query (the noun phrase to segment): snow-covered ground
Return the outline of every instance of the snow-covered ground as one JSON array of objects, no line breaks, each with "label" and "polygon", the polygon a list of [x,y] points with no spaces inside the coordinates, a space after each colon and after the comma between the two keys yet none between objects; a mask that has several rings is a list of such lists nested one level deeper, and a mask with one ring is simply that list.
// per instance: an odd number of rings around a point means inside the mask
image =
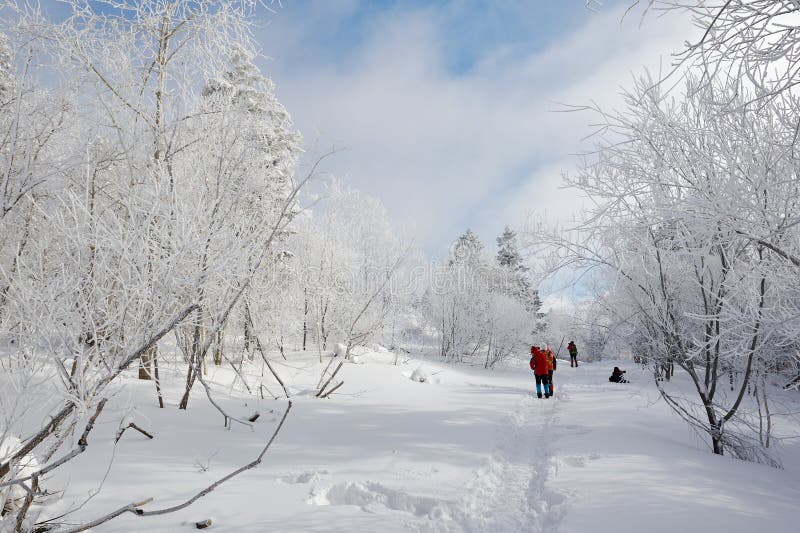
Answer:
[{"label": "snow-covered ground", "polygon": [[[492,371],[406,358],[396,365],[390,353],[365,353],[339,372],[346,384],[328,399],[316,399],[313,393],[323,366],[311,356],[292,354],[276,368],[292,383],[293,406],[283,428],[261,465],[240,475],[183,511],[162,516],[138,517],[128,514],[93,530],[168,532],[194,529],[194,522],[212,518],[212,530],[238,532],[304,532],[375,531],[665,533],[760,531],[795,533],[800,517],[800,445],[793,440],[781,443],[785,471],[713,455],[659,399],[649,377],[627,364],[631,384],[617,385],[606,380],[614,361],[583,365],[574,369],[562,360],[556,375],[556,397],[542,401],[531,394],[533,380],[525,360],[513,368]],[[178,387],[166,389],[167,409],[156,408],[152,383],[128,379],[99,420],[87,451],[46,482],[50,490],[65,489],[64,498],[46,511],[51,517],[85,499],[105,476],[101,492],[69,519],[76,524],[132,502],[155,498],[146,508],[162,508],[176,503],[257,456],[286,408],[285,400],[257,400],[231,386],[232,372],[211,369],[220,403],[235,416],[263,413],[252,429],[234,423],[229,431],[198,385],[188,411],[177,411]],[[113,439],[124,416],[156,434],[152,441],[129,429],[114,448]],[[145,407],[128,414],[129,397]],[[777,430],[789,430],[781,419]]]}]

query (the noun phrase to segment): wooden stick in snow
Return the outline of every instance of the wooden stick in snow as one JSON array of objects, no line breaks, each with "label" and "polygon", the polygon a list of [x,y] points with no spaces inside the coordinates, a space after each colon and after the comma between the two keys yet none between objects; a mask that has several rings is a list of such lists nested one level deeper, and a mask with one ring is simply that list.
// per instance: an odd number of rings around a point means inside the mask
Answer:
[{"label": "wooden stick in snow", "polygon": [[340,362],[339,364],[332,374],[325,383],[320,389],[316,395],[316,397],[320,397],[323,393],[325,389],[330,383],[334,378],[343,365],[343,362]]},{"label": "wooden stick in snow", "polygon": [[317,386],[318,390],[322,384],[322,383],[325,378],[325,376],[330,367],[335,360],[334,358],[331,358],[322,373],[319,381]]},{"label": "wooden stick in snow", "polygon": [[320,397],[323,398],[328,398],[330,394],[331,394],[339,388],[344,384],[344,381],[341,381],[334,387],[329,391],[322,396]]},{"label": "wooden stick in snow", "polygon": [[154,437],[153,435],[132,422],[127,426],[121,428],[118,432],[115,439],[115,445],[119,441],[125,431],[129,428],[135,429],[149,439],[153,439]]}]

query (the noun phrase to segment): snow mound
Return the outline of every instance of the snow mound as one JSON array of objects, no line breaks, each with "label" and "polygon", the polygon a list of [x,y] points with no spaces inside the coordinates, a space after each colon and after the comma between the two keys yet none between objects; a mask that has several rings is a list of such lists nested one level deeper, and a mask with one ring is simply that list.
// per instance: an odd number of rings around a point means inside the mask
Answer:
[{"label": "snow mound", "polygon": [[347,352],[347,346],[341,343],[336,343],[333,348],[334,356],[339,357],[343,357],[345,356]]},{"label": "snow mound", "polygon": [[422,383],[429,381],[430,377],[425,369],[420,365],[413,371],[410,377],[411,380]]},{"label": "snow mound", "polygon": [[419,517],[425,517],[435,520],[450,519],[447,503],[434,498],[413,496],[403,491],[390,488],[376,482],[367,481],[363,483],[353,482],[347,482],[335,485],[324,491],[309,498],[308,503],[315,505],[351,505],[359,507],[365,512],[376,513],[386,509],[409,513]]}]

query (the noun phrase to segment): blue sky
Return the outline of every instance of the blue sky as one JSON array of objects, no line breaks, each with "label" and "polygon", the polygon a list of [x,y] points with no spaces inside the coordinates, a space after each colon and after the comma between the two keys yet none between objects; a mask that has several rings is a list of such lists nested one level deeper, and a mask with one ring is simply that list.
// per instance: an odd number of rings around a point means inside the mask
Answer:
[{"label": "blue sky", "polygon": [[[500,49],[525,53],[541,48],[561,33],[572,30],[592,14],[582,7],[580,0],[546,0],[542,1],[518,0],[433,2],[420,0],[373,0],[369,1],[329,0],[283,0],[277,14],[269,17],[275,24],[309,21],[307,28],[313,30],[303,49],[289,50],[287,54],[275,59],[281,62],[330,62],[346,65],[348,60],[367,40],[375,20],[396,17],[401,20],[408,11],[424,11],[434,20],[440,32],[442,52],[449,72],[456,75],[466,72],[488,51]],[[330,16],[320,19],[311,14],[322,12]],[[608,2],[607,8],[616,2]]]},{"label": "blue sky", "polygon": [[671,62],[670,54],[694,33],[686,19],[632,16],[622,19],[629,0],[606,1],[598,14],[585,8],[583,0],[451,0],[437,1],[282,0],[282,6],[256,34],[265,57],[261,67],[276,83],[279,98],[289,110],[313,154],[331,146],[344,149],[327,162],[327,170],[384,202],[395,224],[406,228],[432,258],[446,253],[448,244],[470,226],[490,248],[506,223],[519,227],[532,215],[555,221],[569,220],[584,202],[571,191],[560,189],[562,172],[573,172],[577,161],[574,155],[591,147],[580,140],[590,132],[591,115],[556,113],[560,103],[583,104],[593,101],[609,108],[620,104],[620,88],[629,84],[632,76]]}]

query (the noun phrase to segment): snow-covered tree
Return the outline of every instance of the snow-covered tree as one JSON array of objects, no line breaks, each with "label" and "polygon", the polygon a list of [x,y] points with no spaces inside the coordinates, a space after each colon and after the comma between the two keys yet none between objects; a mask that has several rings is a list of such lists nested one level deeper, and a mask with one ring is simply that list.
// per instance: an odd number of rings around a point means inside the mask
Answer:
[{"label": "snow-covered tree", "polygon": [[[666,11],[677,11],[689,14],[693,23],[698,29],[694,38],[687,41],[684,49],[677,57],[678,65],[692,67],[704,72],[707,80],[723,80],[728,77],[745,79],[752,90],[750,96],[752,100],[781,98],[797,84],[800,64],[800,23],[798,18],[800,7],[794,1],[774,0],[730,0],[715,2],[703,0],[649,0],[645,2],[631,2],[631,9],[637,8],[646,12],[662,13]],[[787,94],[784,105],[791,104],[792,96]],[[726,104],[723,98],[716,101],[721,105]]]},{"label": "snow-covered tree", "polygon": [[0,105],[5,105],[5,100],[10,96],[9,94],[13,89],[14,70],[13,66],[14,60],[10,43],[8,37],[4,34],[0,32]]},{"label": "snow-covered tree", "polygon": [[506,226],[502,235],[497,238],[497,242],[498,250],[496,258],[500,266],[508,268],[512,270],[520,270],[527,271],[527,268],[524,266],[523,261],[518,249],[518,245],[516,241],[517,237],[515,232],[508,226]]},{"label": "snow-covered tree", "polygon": [[[607,287],[615,293],[614,320],[631,326],[632,349],[648,358],[657,377],[677,366],[684,370],[695,387],[695,399],[685,398],[659,379],[656,383],[665,401],[694,427],[709,437],[714,453],[730,452],[742,458],[771,460],[746,436],[748,406],[744,400],[756,366],[770,354],[769,343],[783,330],[797,328],[795,304],[781,296],[793,286],[791,262],[773,249],[796,246],[799,197],[794,180],[785,180],[796,172],[791,145],[793,127],[784,118],[785,109],[779,105],[748,106],[751,94],[741,83],[709,84],[689,79],[681,97],[663,98],[653,87],[652,80],[642,80],[629,96],[626,111],[611,116],[597,155],[570,184],[593,198],[597,206],[564,240],[542,232],[539,239],[554,246],[554,266],[591,270],[601,268],[612,274]],[[751,238],[753,224],[769,231],[771,242]],[[735,111],[721,112],[715,101],[724,93]],[[736,383],[730,396],[721,383],[730,377]]]},{"label": "snow-covered tree", "polygon": [[496,257],[497,263],[501,266],[503,279],[500,290],[517,300],[534,314],[542,305],[536,289],[532,287],[529,275],[529,269],[525,264],[519,249],[516,232],[506,225],[502,235],[497,238],[498,251]]},{"label": "snow-covered tree", "polygon": [[[181,197],[200,193],[201,202],[184,213],[176,212],[191,221],[197,232],[193,239],[203,244],[197,248],[195,296],[190,300],[206,303],[207,315],[190,327],[178,329],[183,333],[182,346],[191,347],[186,357],[197,369],[202,366],[205,347],[190,340],[205,334],[201,330],[219,328],[219,320],[231,300],[258,269],[277,267],[273,259],[280,258],[266,251],[279,240],[296,209],[293,178],[300,146],[300,137],[293,129],[288,113],[275,98],[272,84],[258,74],[257,69],[238,47],[232,55],[233,68],[224,74],[230,85],[227,89],[212,81],[202,93],[201,112],[180,131],[193,145],[176,156],[176,161],[186,162],[178,167],[189,174],[177,180],[176,190]],[[226,260],[228,267],[217,274],[209,266]],[[242,293],[241,306],[248,306],[251,293],[247,289]],[[196,376],[191,372],[188,378],[185,401]],[[251,317],[248,309],[244,309],[245,333]],[[187,188],[181,192],[179,184],[185,184]],[[231,263],[231,257],[237,258],[237,263]]]},{"label": "snow-covered tree", "polygon": [[[525,274],[524,265],[517,263],[515,268],[501,265],[484,251],[482,244],[474,233],[469,229],[451,245],[447,263],[436,268],[433,277],[433,292],[435,299],[433,303],[434,319],[440,334],[440,353],[445,360],[463,362],[470,361],[479,356],[484,357],[484,366],[492,367],[499,361],[521,351],[521,346],[527,343],[535,326],[535,319],[530,307],[531,295]],[[523,292],[527,286],[528,293]]]},{"label": "snow-covered tree", "polygon": [[483,260],[482,256],[484,248],[479,239],[469,227],[453,244],[449,252],[448,262],[450,265],[470,263],[476,264]]},{"label": "snow-covered tree", "polygon": [[[13,15],[3,21],[10,39],[27,43],[29,76],[15,80],[14,101],[0,109],[4,143],[0,152],[4,164],[0,240],[0,337],[14,348],[2,354],[4,368],[13,368],[2,389],[18,391],[19,399],[0,394],[0,409],[4,416],[0,442],[10,436],[29,436],[0,459],[0,500],[11,485],[29,487],[29,496],[10,519],[20,531],[33,501],[41,496],[37,475],[19,479],[21,461],[32,454],[47,461],[72,458],[86,449],[86,436],[109,399],[109,387],[140,360],[145,377],[154,376],[158,400],[162,402],[157,362],[159,342],[174,331],[187,357],[173,362],[184,366],[187,383],[183,406],[213,343],[261,269],[275,256],[274,247],[295,209],[294,198],[302,181],[293,178],[300,141],[284,108],[275,100],[272,86],[245,64],[243,50],[252,50],[250,15],[259,2],[246,0],[107,2],[73,0],[63,3],[72,12],[59,22],[46,21],[39,10],[13,1],[4,5]],[[243,69],[248,76],[231,76],[233,89],[202,93],[202,82]],[[55,70],[51,87],[38,87],[32,82]],[[35,404],[37,417],[24,416]]]}]

